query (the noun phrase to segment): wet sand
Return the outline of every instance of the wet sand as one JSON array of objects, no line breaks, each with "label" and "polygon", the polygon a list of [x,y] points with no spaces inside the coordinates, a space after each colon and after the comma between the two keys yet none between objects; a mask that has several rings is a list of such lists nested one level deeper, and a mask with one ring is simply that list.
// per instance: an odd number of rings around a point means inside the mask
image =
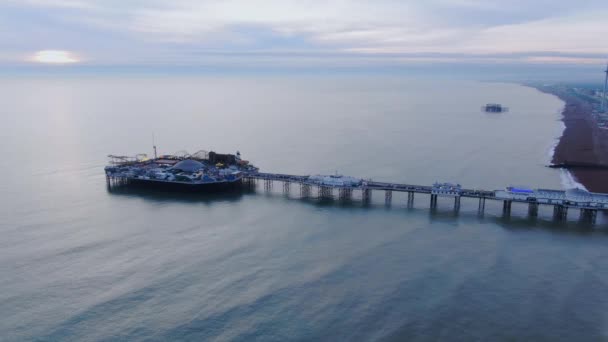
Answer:
[{"label": "wet sand", "polygon": [[[601,165],[608,165],[608,130],[600,129],[595,123],[591,115],[592,109],[590,104],[569,93],[565,89],[553,87],[536,87],[541,91],[555,95],[565,102],[562,119],[566,127],[555,150],[552,161],[553,164],[568,163],[575,163]],[[571,168],[570,171],[578,182],[585,186],[589,191],[608,193],[608,169],[580,168]]]}]

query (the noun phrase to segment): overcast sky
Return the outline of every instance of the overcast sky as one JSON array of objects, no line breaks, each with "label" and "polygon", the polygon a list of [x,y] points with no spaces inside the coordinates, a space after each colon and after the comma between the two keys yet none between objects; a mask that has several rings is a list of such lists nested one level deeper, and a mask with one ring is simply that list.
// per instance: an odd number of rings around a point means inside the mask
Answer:
[{"label": "overcast sky", "polygon": [[7,66],[36,64],[50,61],[36,54],[46,50],[60,51],[59,62],[63,59],[71,65],[108,66],[237,66],[303,68],[318,67],[385,68],[411,65],[470,64],[525,65],[562,65],[601,68],[608,58],[608,0],[423,0],[143,0],[0,0],[0,65]]}]

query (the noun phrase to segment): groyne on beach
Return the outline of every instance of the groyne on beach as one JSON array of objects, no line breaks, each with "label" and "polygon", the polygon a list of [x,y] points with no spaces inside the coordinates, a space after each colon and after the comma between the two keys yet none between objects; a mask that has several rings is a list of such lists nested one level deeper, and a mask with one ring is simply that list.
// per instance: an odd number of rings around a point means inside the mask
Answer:
[{"label": "groyne on beach", "polygon": [[569,92],[566,88],[560,87],[534,86],[539,90],[556,96],[565,102],[562,117],[565,129],[554,151],[551,162],[555,166],[560,166],[571,172],[576,181],[583,185],[586,189],[592,192],[608,193],[608,130],[600,129],[592,117],[592,105],[586,101]]}]

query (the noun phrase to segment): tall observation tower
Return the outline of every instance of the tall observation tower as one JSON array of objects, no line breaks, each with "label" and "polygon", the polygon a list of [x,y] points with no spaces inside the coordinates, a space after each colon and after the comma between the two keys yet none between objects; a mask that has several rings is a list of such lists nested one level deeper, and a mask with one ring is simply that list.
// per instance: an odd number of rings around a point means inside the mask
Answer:
[{"label": "tall observation tower", "polygon": [[606,112],[606,101],[608,82],[608,63],[605,71],[604,71],[606,75],[605,77],[605,81],[603,91],[601,103],[601,110],[602,112]]}]

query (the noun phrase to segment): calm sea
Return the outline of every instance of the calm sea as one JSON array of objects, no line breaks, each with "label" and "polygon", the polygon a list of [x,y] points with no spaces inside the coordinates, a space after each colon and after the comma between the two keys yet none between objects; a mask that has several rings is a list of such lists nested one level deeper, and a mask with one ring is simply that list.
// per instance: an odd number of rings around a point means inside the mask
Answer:
[{"label": "calm sea", "polygon": [[[559,171],[546,168],[552,146],[561,133],[560,113],[563,103],[556,98],[516,84],[418,80],[384,76],[296,77],[90,77],[6,78],[0,79],[0,177],[0,341],[234,341],[515,340],[608,340],[608,236],[602,226],[592,229],[576,222],[578,213],[571,212],[568,224],[552,223],[551,208],[542,208],[538,219],[526,218],[526,207],[514,205],[512,218],[501,218],[499,204],[487,204],[485,217],[478,217],[476,201],[463,199],[460,214],[453,213],[450,201],[440,199],[438,211],[428,211],[428,197],[417,196],[414,209],[406,209],[406,196],[394,195],[391,209],[384,206],[382,193],[375,193],[371,207],[299,200],[295,190],[288,198],[279,191],[207,196],[107,190],[103,170],[107,154],[151,153],[153,132],[161,154],[202,149],[241,154],[264,171],[301,174],[338,173],[379,180],[424,184],[440,181],[458,182],[467,187],[497,189],[510,185],[562,188]],[[486,114],[479,108],[490,101],[510,106],[508,114]]]}]

